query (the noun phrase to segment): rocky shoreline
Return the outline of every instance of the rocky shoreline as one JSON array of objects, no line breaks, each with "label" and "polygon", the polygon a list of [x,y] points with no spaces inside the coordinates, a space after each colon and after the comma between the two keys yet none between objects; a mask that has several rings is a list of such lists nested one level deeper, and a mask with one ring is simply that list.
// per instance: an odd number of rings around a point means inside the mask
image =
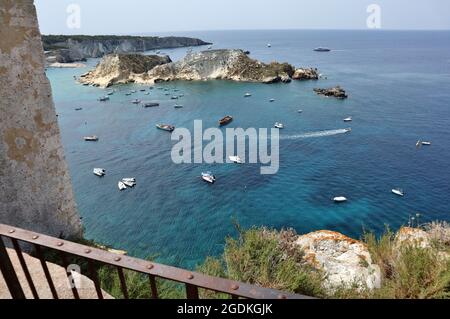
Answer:
[{"label": "rocky shoreline", "polygon": [[152,65],[143,66],[150,60],[157,60],[162,57],[153,55],[149,56],[134,55],[132,60],[125,54],[114,54],[106,56],[95,69],[81,76],[80,83],[103,87],[107,87],[119,83],[132,83],[151,84],[179,80],[194,81],[218,79],[247,82],[268,83],[287,83],[293,80],[317,80],[319,76],[317,69],[309,68],[297,68],[287,63],[272,62],[268,64],[252,59],[243,50],[233,50],[223,49],[221,50],[211,50],[188,54],[184,59],[176,62],[171,62],[169,57],[165,57],[165,61]]}]

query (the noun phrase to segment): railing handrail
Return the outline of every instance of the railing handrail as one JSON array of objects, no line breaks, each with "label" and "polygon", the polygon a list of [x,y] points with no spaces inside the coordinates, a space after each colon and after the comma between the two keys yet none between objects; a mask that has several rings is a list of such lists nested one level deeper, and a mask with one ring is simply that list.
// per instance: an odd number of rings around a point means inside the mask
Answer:
[{"label": "railing handrail", "polygon": [[[97,261],[107,265],[116,266],[119,271],[119,275],[122,286],[124,283],[122,269],[126,269],[145,274],[150,276],[164,279],[186,284],[186,288],[188,297],[198,297],[198,288],[201,288],[221,293],[225,293],[235,297],[240,297],[254,299],[310,299],[311,297],[295,294],[283,292],[273,289],[265,288],[231,280],[211,276],[178,268],[123,255],[61,239],[3,224],[0,224],[0,242],[2,236],[13,240],[17,240],[35,245],[35,247],[44,247],[84,258],[91,261]],[[20,251],[20,245],[15,245],[15,249]]]}]

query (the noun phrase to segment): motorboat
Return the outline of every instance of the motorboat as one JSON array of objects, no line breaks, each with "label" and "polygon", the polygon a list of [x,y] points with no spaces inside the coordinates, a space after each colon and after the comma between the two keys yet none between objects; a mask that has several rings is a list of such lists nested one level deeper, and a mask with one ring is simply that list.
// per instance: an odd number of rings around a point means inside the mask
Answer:
[{"label": "motorboat", "polygon": [[147,90],[145,89],[140,89],[141,92],[145,92]]},{"label": "motorboat", "polygon": [[419,139],[416,143],[416,147],[419,148],[421,145],[422,147],[422,141],[420,140]]},{"label": "motorboat", "polygon": [[233,117],[228,115],[229,116],[226,116],[220,120],[219,119],[219,124],[220,126],[224,126],[228,124],[233,121]]},{"label": "motorboat", "polygon": [[276,122],[274,126],[275,128],[280,129],[284,129],[284,125],[282,123]]},{"label": "motorboat", "polygon": [[125,182],[132,182],[136,183],[136,178],[123,178],[122,181]]},{"label": "motorboat", "polygon": [[339,197],[334,197],[333,200],[335,203],[342,203],[347,202],[348,199],[347,198],[342,196],[337,196]]},{"label": "motorboat", "polygon": [[202,179],[206,182],[212,184],[214,184],[216,180],[215,176],[210,172],[203,172],[201,175]]},{"label": "motorboat", "polygon": [[352,117],[348,117],[343,120],[345,122],[352,122]]},{"label": "motorboat", "polygon": [[141,100],[137,99],[134,100],[130,103],[136,104],[140,104],[141,102]]},{"label": "motorboat", "polygon": [[345,133],[349,133],[353,130],[351,128],[348,128],[344,129]]},{"label": "motorboat", "polygon": [[102,96],[104,97],[100,97],[99,100],[100,102],[104,102],[109,100],[110,99],[109,96]]},{"label": "motorboat", "polygon": [[76,110],[74,111],[80,111],[84,108],[79,107],[74,109]]},{"label": "motorboat", "polygon": [[175,103],[174,108],[178,109],[183,108],[183,105],[177,104],[176,105]]},{"label": "motorboat", "polygon": [[234,163],[239,164],[243,164],[243,163],[242,159],[238,156],[229,156],[229,160]]},{"label": "motorboat", "polygon": [[175,127],[171,125],[163,124],[157,124],[156,126],[158,129],[170,132],[173,132],[175,129]]},{"label": "motorboat", "polygon": [[330,52],[331,50],[331,49],[323,47],[317,47],[319,48],[315,48],[314,51],[319,52]]},{"label": "motorboat", "polygon": [[172,100],[176,100],[180,97],[176,96],[172,96],[171,98]]},{"label": "motorboat", "polygon": [[106,170],[102,168],[94,168],[93,170],[93,174],[97,176],[101,177],[105,176],[106,172]]},{"label": "motorboat", "polygon": [[94,135],[92,136],[85,136],[84,139],[85,141],[96,142],[100,139],[96,136]]},{"label": "motorboat", "polygon": [[123,180],[122,179],[122,183],[128,187],[132,188],[133,187],[137,184],[136,183],[135,181]]},{"label": "motorboat", "polygon": [[275,102],[275,99],[272,98],[268,101],[271,102]]},{"label": "motorboat", "polygon": [[392,193],[394,193],[396,195],[403,197],[404,195],[404,191],[402,189],[398,188],[396,189],[392,189]]},{"label": "motorboat", "polygon": [[134,90],[129,91],[132,93],[136,93],[138,91]]},{"label": "motorboat", "polygon": [[121,181],[118,182],[118,187],[120,191],[122,191],[126,189],[128,187]]},{"label": "motorboat", "polygon": [[433,144],[431,142],[423,141],[421,144],[425,146],[430,146]]},{"label": "motorboat", "polygon": [[299,109],[301,110],[296,111],[299,113],[303,113],[303,110]]},{"label": "motorboat", "polygon": [[133,94],[131,93],[125,93],[126,96],[131,96]]},{"label": "motorboat", "polygon": [[245,93],[244,97],[250,97],[253,95],[250,93]]},{"label": "motorboat", "polygon": [[111,91],[106,94],[110,96],[112,95],[116,92],[115,91]]},{"label": "motorboat", "polygon": [[268,48],[272,47],[272,46],[269,42],[267,45]]},{"label": "motorboat", "polygon": [[159,103],[153,102],[146,102],[148,103],[144,103],[143,106],[144,107],[156,107],[160,105]]},{"label": "motorboat", "polygon": [[147,92],[143,94],[146,95],[146,96],[151,94],[148,92]]}]

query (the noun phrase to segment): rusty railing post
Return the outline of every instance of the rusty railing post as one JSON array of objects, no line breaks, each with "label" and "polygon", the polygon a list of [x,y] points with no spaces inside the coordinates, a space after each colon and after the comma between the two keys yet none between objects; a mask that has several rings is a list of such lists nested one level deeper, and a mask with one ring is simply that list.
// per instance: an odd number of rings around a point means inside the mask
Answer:
[{"label": "rusty railing post", "polygon": [[0,268],[1,272],[13,299],[26,299],[23,291],[13,266],[10,259],[3,241],[2,236],[0,236]]}]

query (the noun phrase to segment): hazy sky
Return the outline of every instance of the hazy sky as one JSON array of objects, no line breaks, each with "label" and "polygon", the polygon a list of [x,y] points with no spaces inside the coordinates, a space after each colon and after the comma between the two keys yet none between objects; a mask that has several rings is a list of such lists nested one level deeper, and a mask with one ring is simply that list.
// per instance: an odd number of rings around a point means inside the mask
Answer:
[{"label": "hazy sky", "polygon": [[[249,0],[98,0],[35,0],[38,12],[41,32],[45,34],[124,34],[181,31],[244,29],[366,29],[367,7],[371,4],[378,4],[381,9],[381,29],[450,29],[450,0],[444,0]],[[78,4],[80,9],[80,28],[71,29],[67,25],[68,14],[66,10],[70,4]]]}]

